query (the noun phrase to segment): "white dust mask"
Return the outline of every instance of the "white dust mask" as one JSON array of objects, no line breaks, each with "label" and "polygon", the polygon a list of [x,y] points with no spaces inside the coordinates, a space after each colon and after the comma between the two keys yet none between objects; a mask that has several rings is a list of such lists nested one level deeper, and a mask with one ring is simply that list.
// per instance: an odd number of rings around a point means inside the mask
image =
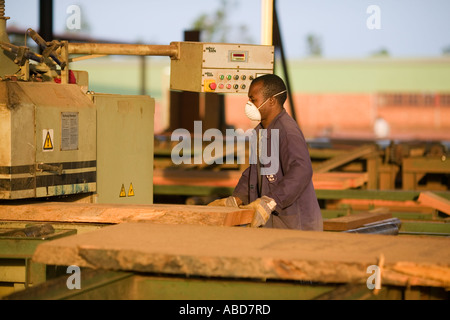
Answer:
[{"label": "white dust mask", "polygon": [[247,117],[251,120],[256,121],[261,121],[261,115],[258,108],[250,101],[248,101],[245,106],[245,113]]},{"label": "white dust mask", "polygon": [[[259,110],[270,98],[267,99],[267,100],[262,103],[259,107],[257,107],[250,101],[247,102],[245,106],[245,110],[244,110],[246,115],[250,120],[257,121],[261,121],[261,114]],[[286,90],[283,91],[278,93],[273,96],[274,97],[275,97],[286,92]]]}]

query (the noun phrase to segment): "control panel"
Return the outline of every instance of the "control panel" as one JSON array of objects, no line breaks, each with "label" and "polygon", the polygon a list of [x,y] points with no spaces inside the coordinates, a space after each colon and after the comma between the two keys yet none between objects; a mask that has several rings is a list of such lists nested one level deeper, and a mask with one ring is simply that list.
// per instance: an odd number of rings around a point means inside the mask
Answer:
[{"label": "control panel", "polygon": [[273,73],[274,59],[274,50],[273,46],[235,44],[188,42],[178,42],[179,50],[179,59],[173,59],[171,63],[171,90],[178,90],[200,92],[233,93],[247,93],[252,80],[261,75],[266,74]]}]

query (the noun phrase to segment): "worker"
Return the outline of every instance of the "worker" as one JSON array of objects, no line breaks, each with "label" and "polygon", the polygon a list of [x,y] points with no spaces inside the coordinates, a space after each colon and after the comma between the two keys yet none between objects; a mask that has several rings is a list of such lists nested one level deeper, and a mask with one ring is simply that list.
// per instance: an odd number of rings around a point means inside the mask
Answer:
[{"label": "worker", "polygon": [[[266,129],[267,146],[278,146],[276,149],[268,147],[273,152],[278,151],[278,169],[274,172],[263,172],[269,165],[261,162],[258,156],[256,163],[250,162],[249,166],[243,173],[231,197],[216,200],[207,205],[214,206],[227,206],[253,209],[255,213],[251,226],[257,227],[323,231],[323,223],[320,209],[312,181],[312,167],[308,149],[303,133],[295,121],[284,109],[287,93],[286,87],[282,79],[276,75],[268,74],[254,79],[250,85],[248,94],[249,100],[245,107],[245,114],[252,120],[261,121],[254,130],[260,142],[261,133]],[[275,144],[269,140],[278,138]],[[257,151],[259,155],[261,147]]]}]

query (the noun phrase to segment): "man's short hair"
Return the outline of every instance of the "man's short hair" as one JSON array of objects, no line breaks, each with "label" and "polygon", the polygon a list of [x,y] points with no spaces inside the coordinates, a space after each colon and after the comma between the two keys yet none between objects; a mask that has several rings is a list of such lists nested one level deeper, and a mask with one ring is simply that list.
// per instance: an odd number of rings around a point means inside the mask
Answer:
[{"label": "man's short hair", "polygon": [[[251,84],[262,83],[263,87],[262,91],[264,99],[267,99],[277,94],[286,90],[286,86],[283,80],[278,76],[274,74],[265,74],[254,79]],[[284,104],[287,98],[287,92],[279,95],[274,98],[277,99],[281,106]]]}]

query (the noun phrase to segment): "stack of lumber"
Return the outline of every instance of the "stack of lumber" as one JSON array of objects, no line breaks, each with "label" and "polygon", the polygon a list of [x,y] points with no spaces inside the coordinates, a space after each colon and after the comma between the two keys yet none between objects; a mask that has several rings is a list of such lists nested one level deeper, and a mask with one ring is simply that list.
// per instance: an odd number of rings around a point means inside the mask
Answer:
[{"label": "stack of lumber", "polygon": [[314,172],[319,173],[325,173],[345,164],[362,157],[367,156],[376,152],[376,145],[363,145],[343,154],[335,156],[328,160],[324,161],[314,168]]},{"label": "stack of lumber", "polygon": [[369,195],[365,198],[363,197],[357,198],[352,196],[358,195],[355,193],[350,193],[345,196],[347,197],[340,196],[332,203],[327,203],[327,209],[336,209],[340,207],[350,207],[354,210],[365,210],[368,208],[377,208],[384,207],[390,209],[391,212],[414,212],[426,214],[430,214],[430,216],[437,211],[444,213],[442,214],[450,215],[450,200],[442,195],[429,191],[422,192],[416,191],[410,191],[410,195],[405,194],[396,196],[397,192],[392,190],[390,194],[386,194],[387,190],[379,193],[383,194],[386,199],[386,195],[390,196],[390,200],[384,199],[380,196],[374,198]]}]

